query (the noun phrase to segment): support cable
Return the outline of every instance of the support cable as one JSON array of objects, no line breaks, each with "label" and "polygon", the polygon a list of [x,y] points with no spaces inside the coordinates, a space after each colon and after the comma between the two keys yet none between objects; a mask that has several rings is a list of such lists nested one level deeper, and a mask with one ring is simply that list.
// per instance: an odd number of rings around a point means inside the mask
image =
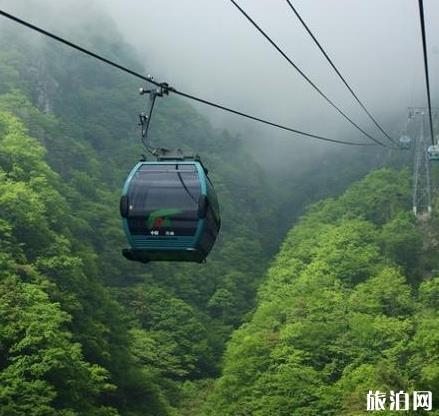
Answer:
[{"label": "support cable", "polygon": [[427,91],[428,107],[430,127],[431,140],[433,145],[435,145],[432,116],[431,105],[430,84],[429,79],[428,60],[427,47],[425,25],[423,0],[418,0],[419,6],[420,21],[422,38],[424,64],[426,85]]},{"label": "support cable", "polygon": [[396,144],[395,140],[390,137],[387,133],[372,115],[350,86],[346,80],[340,72],[332,60],[322,46],[306,23],[293,5],[290,0],[286,0],[291,9],[304,27],[313,40],[328,62],[332,67],[338,76],[355,99],[358,103],[375,125],[386,137],[389,140],[394,144]]},{"label": "support cable", "polygon": [[278,52],[321,96],[341,115],[352,125],[366,136],[372,140],[376,143],[381,146],[387,147],[387,146],[369,134],[364,130],[355,122],[328,97],[289,57],[271,38],[236,2],[235,0],[229,0],[241,13],[265,38]]},{"label": "support cable", "polygon": [[19,18],[0,9],[0,15],[1,15],[17,23],[42,34],[65,45],[81,52],[115,68],[131,75],[134,77],[141,79],[161,88],[165,94],[172,93],[203,104],[249,119],[277,128],[315,139],[323,141],[347,145],[360,146],[374,146],[374,143],[367,143],[336,139],[318,135],[299,130],[288,126],[279,124],[259,117],[254,116],[208,100],[186,93],[168,85],[167,83],[161,83],[156,81],[149,75],[146,76],[139,73],[106,58],[52,33]]}]

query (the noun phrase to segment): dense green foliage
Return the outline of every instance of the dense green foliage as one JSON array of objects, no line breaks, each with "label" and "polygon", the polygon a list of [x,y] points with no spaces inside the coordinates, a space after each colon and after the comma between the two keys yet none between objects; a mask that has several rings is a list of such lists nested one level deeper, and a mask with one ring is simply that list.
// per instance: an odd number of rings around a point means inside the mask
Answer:
[{"label": "dense green foliage", "polygon": [[[257,165],[250,161],[236,139],[215,130],[191,108],[171,99],[161,104],[151,132],[162,139],[161,145],[185,145],[207,155],[208,167],[226,166],[215,171],[213,179],[221,196],[224,219],[222,238],[208,265],[168,265],[145,267],[127,261],[119,254],[124,242],[117,209],[120,188],[127,173],[140,155],[135,117],[145,103],[134,99],[138,84],[76,54],[10,30],[1,35],[0,108],[0,213],[1,249],[0,414],[5,416],[22,414],[37,415],[63,414],[68,415],[162,415],[170,413],[179,400],[178,385],[180,380],[211,376],[217,372],[219,358],[226,337],[252,304],[256,281],[262,274],[266,260],[257,237],[259,232],[249,218],[234,216],[238,206],[253,207],[255,215],[264,216],[261,192],[268,188]],[[112,56],[114,44],[118,44],[119,58],[136,67],[131,57],[119,55],[127,46],[117,40],[106,44],[108,56]],[[233,188],[239,176],[248,192]],[[248,169],[241,173],[238,168],[245,163]],[[262,243],[273,244],[273,235]],[[255,243],[247,247],[245,236]],[[247,262],[239,261],[245,253]]]},{"label": "dense green foliage", "polygon": [[[366,395],[369,390],[393,391],[432,390],[433,396],[439,394],[438,304],[439,294],[439,277],[425,275],[425,261],[438,263],[437,257],[417,229],[409,209],[410,182],[407,172],[396,173],[390,170],[378,170],[353,186],[337,200],[331,199],[314,205],[288,235],[259,292],[258,306],[251,320],[236,331],[226,353],[223,375],[216,384],[205,411],[205,415],[252,415],[256,416],[279,415],[366,415]],[[436,236],[439,230],[434,225],[432,229]]]},{"label": "dense green foliage", "polygon": [[[257,283],[270,256],[263,253],[263,246],[274,245],[274,233],[259,243],[260,229],[251,217],[234,215],[238,206],[254,212],[256,218],[263,218],[270,208],[263,203],[262,192],[269,189],[258,166],[251,161],[236,139],[215,130],[191,108],[174,99],[164,102],[154,121],[153,134],[159,135],[165,145],[176,146],[182,144],[207,154],[207,165],[214,170],[213,179],[221,196],[224,225],[216,250],[206,265],[153,265],[146,267],[126,261],[119,253],[124,243],[118,212],[120,188],[127,173],[140,155],[135,117],[145,103],[132,101],[138,85],[87,61],[44,43],[25,44],[30,39],[17,39],[12,31],[1,36],[2,58],[0,109],[0,150],[1,290],[0,372],[4,380],[0,385],[0,415],[97,414],[168,415],[179,402],[179,381],[215,376],[225,339],[252,304]],[[246,172],[238,171],[245,162]],[[110,85],[119,87],[108,93]]]}]

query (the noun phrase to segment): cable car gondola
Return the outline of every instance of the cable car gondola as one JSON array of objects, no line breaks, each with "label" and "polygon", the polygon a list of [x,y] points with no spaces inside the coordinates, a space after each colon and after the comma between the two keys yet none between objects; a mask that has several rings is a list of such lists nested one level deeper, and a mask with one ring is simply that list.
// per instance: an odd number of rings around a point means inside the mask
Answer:
[{"label": "cable car gondola", "polygon": [[197,155],[186,155],[179,149],[172,151],[162,148],[151,147],[146,139],[156,97],[168,96],[169,86],[163,82],[158,89],[154,88],[148,90],[141,88],[140,95],[147,94],[150,99],[149,114],[143,113],[139,115],[143,143],[146,149],[158,159],[154,161],[147,161],[145,157],[133,167],[124,184],[120,201],[120,213],[123,219],[123,227],[130,247],[122,250],[123,256],[130,260],[146,263],[152,261],[176,261],[203,262],[215,243],[221,224],[218,200],[213,186],[208,176],[208,172]]},{"label": "cable car gondola", "polygon": [[427,152],[428,156],[430,160],[439,160],[439,145],[432,145],[428,147]]},{"label": "cable car gondola", "polygon": [[405,150],[409,150],[411,148],[412,140],[409,136],[405,135],[401,137],[400,136],[399,142],[401,149]]},{"label": "cable car gondola", "polygon": [[216,194],[205,169],[199,158],[187,159],[168,158],[167,160],[151,161],[141,161],[133,168],[124,185],[120,205],[124,229],[131,248],[123,250],[123,254],[127,259],[141,262],[158,261],[179,261],[202,262],[212,249],[220,228],[220,214]]}]

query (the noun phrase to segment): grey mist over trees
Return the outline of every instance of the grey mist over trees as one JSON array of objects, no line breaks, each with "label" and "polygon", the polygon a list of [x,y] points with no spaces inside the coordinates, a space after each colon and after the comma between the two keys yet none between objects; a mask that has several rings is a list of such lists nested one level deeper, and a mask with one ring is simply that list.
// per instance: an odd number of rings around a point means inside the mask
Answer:
[{"label": "grey mist over trees", "polygon": [[[146,71],[180,89],[317,134],[370,141],[349,124],[314,91],[237,11],[230,1],[173,0],[131,1],[99,0],[94,2],[45,0],[36,2],[4,0],[0,3],[9,10],[19,12],[23,18],[37,19],[40,24],[58,33],[69,35],[84,20],[95,26],[101,38],[109,37],[117,30],[137,52]],[[297,8],[354,89],[375,116],[391,134],[398,136],[406,115],[407,104],[424,105],[426,101],[423,74],[417,3],[406,0],[379,1],[318,0],[294,2]],[[342,108],[369,133],[381,137],[380,133],[353,99],[324,59],[284,0],[274,1],[246,1],[239,2],[302,69]],[[199,105],[191,104],[209,117],[216,127],[231,129],[251,138],[258,156],[281,167],[294,165],[301,168],[326,151],[341,153],[344,147],[335,147],[260,125]],[[433,1],[426,1],[426,21],[430,43],[430,61],[432,73],[439,68],[439,59],[434,42],[438,37],[436,21],[439,16],[439,5]],[[99,22],[111,15],[113,33],[99,31]],[[439,82],[432,77],[432,91]]]}]

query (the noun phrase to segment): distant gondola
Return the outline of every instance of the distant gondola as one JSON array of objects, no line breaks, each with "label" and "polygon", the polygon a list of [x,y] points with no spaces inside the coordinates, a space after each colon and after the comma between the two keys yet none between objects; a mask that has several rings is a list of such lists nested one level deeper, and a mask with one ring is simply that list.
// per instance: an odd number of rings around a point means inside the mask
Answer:
[{"label": "distant gondola", "polygon": [[432,145],[428,147],[427,152],[428,156],[430,160],[439,160],[439,145]]},{"label": "distant gondola", "polygon": [[124,185],[120,205],[124,228],[130,247],[123,250],[123,254],[127,259],[146,263],[150,261],[177,261],[202,262],[212,249],[220,228],[220,214],[216,193],[207,175],[207,171],[198,158],[187,159],[183,158],[178,160],[141,161],[133,168]]},{"label": "distant gondola", "polygon": [[406,136],[402,136],[399,140],[399,142],[401,149],[405,150],[409,150],[410,149],[412,144],[412,140],[410,137],[405,135]]}]

